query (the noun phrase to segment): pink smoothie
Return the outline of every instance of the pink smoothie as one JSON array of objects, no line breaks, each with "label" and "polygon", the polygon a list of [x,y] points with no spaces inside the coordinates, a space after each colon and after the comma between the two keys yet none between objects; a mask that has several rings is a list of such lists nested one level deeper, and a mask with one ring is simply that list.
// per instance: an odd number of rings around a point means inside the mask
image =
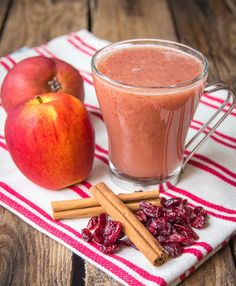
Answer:
[{"label": "pink smoothie", "polygon": [[167,178],[179,171],[182,162],[186,135],[204,86],[204,79],[194,84],[173,88],[164,88],[168,86],[186,83],[198,77],[203,71],[203,64],[197,59],[176,49],[149,45],[140,46],[119,49],[107,54],[100,59],[97,65],[98,70],[110,79],[123,85],[112,82],[94,74],[94,79],[96,91],[108,132],[110,161],[118,171],[132,177],[145,178]]}]

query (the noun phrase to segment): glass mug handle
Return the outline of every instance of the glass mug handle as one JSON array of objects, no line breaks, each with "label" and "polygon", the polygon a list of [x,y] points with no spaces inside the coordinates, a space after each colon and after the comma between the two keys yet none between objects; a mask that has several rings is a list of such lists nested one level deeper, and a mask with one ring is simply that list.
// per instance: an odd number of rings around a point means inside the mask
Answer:
[{"label": "glass mug handle", "polygon": [[[224,90],[228,91],[228,93],[227,97],[223,103],[219,108],[210,118],[200,129],[190,140],[185,146],[185,150],[187,150],[204,131],[205,135],[190,152],[186,157],[184,157],[182,165],[182,170],[186,164],[190,159],[197,151],[203,144],[214,132],[217,128],[224,120],[230,113],[234,107],[236,103],[236,97],[233,91],[227,86],[225,82],[221,81],[216,81],[218,82],[213,82],[209,84],[205,87],[204,92],[211,93],[216,92],[214,91]],[[231,104],[229,108],[217,121],[210,129],[209,124],[213,122],[213,121],[225,107],[230,101],[231,99]],[[209,128],[209,131],[206,130]]]}]

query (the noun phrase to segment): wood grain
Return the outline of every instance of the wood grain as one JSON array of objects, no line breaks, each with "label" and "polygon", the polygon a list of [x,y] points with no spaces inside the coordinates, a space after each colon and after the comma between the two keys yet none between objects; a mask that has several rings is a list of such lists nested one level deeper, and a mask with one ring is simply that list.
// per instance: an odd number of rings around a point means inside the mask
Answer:
[{"label": "wood grain", "polygon": [[[107,0],[90,0],[90,23],[91,31],[97,36],[112,41],[118,41],[133,38],[161,38],[171,40],[176,40],[176,35],[170,11],[166,1],[162,0],[114,0],[111,1]],[[86,262],[86,277],[85,284],[86,286],[95,285],[101,286],[120,285],[120,284],[107,275]]]},{"label": "wood grain", "polygon": [[[218,68],[219,62],[214,58],[219,56],[216,48],[213,53],[211,46],[209,48],[209,33],[213,34],[214,24],[210,28],[206,26],[206,21],[211,22],[207,18],[212,19],[214,16],[210,10],[208,15],[204,15],[200,5],[204,5],[204,1],[174,0],[168,6],[166,1],[110,1],[102,0],[100,1],[90,0],[91,18],[91,28],[93,33],[100,37],[113,41],[117,41],[129,38],[148,37],[156,37],[184,42],[202,51],[209,59],[211,67],[211,79],[219,77]],[[235,277],[235,270],[233,266],[233,262],[232,255],[228,246],[215,255],[198,270],[179,285],[187,286],[200,285],[214,285],[218,286],[225,285],[233,285]],[[86,269],[89,279],[86,280],[86,285],[89,286],[91,282],[99,275],[99,271],[87,264]],[[113,285],[111,280],[107,275],[102,275],[102,281],[108,285]],[[221,40],[214,39],[216,42]],[[223,18],[223,14],[219,17]]]},{"label": "wood grain", "polygon": [[86,0],[55,1],[45,0],[30,1],[28,0],[15,0],[12,6],[2,34],[0,55],[3,55],[23,46],[35,46],[46,42],[54,37],[76,31],[82,28],[87,28],[87,5]]},{"label": "wood grain", "polygon": [[[0,26],[5,21],[0,37],[0,55],[4,55],[24,45],[33,46],[47,41],[55,36],[90,27],[97,36],[113,41],[141,37],[156,37],[182,41],[202,51],[210,59],[211,79],[216,79],[220,77],[229,81],[235,87],[236,71],[235,64],[236,44],[235,40],[236,28],[236,4],[234,0],[213,0],[209,1],[201,0],[112,0],[68,0],[0,0]],[[0,286],[13,285],[82,285],[81,279],[83,274],[80,258],[39,232],[33,229],[17,217],[0,207]],[[219,286],[224,285],[231,286],[236,279],[233,264],[232,254],[228,245],[215,255],[182,283],[183,286],[214,285]],[[102,272],[89,264],[86,264],[86,286],[120,285]],[[236,238],[231,243],[231,248],[235,256],[236,250]],[[10,2],[11,9],[7,8]]]},{"label": "wood grain", "polygon": [[[19,286],[32,285],[43,285],[47,286],[56,285],[81,285],[83,278],[83,266],[81,260],[63,246],[45,236],[32,228],[14,215],[0,207],[1,224],[0,225],[0,286],[15,285]],[[5,23],[1,39],[0,54],[3,55],[25,45],[32,46],[44,43],[56,36],[66,34],[83,28],[87,28],[88,23],[87,18],[87,5],[86,0],[77,1],[39,0],[41,1],[21,0],[14,0]],[[0,9],[3,8],[4,1],[0,2]],[[2,9],[0,15],[4,14]]]},{"label": "wood grain", "polygon": [[232,258],[231,251],[229,245],[227,245],[218,252],[198,269],[198,270],[192,273],[185,281],[180,284],[182,286],[195,286],[193,285],[200,286],[235,286],[236,274],[234,264]]},{"label": "wood grain", "polygon": [[170,0],[173,15],[176,29],[180,41],[188,44],[198,49],[206,55],[210,63],[210,79],[215,80],[219,79],[227,81],[235,90],[236,86],[236,5],[236,1],[232,0],[198,0],[194,1],[184,0]]},{"label": "wood grain", "polygon": [[[187,44],[199,50],[207,56],[210,66],[209,79],[212,80],[222,79],[228,82],[234,87],[236,86],[236,63],[235,59],[236,53],[236,24],[235,20],[236,14],[236,2],[229,0],[207,0],[209,1],[201,0],[192,1],[186,0],[170,0],[170,7],[177,36],[179,41]],[[236,278],[233,257],[228,245],[223,249],[214,255],[209,261],[204,264],[181,284],[185,286],[189,285],[235,285]]]},{"label": "wood grain", "polygon": [[8,13],[11,5],[11,1],[9,0],[3,0],[1,1],[0,2],[0,38],[1,40],[1,35],[3,31],[4,27],[4,24],[7,19]]},{"label": "wood grain", "polygon": [[175,32],[173,28],[172,20],[166,1],[162,0],[131,0],[111,0],[113,1],[105,0],[90,0],[91,29],[94,34],[102,38],[112,41],[118,41],[133,38],[163,38],[171,40],[175,40]]},{"label": "wood grain", "polygon": [[[235,286],[236,276],[235,267],[231,259],[231,251],[228,244],[217,253],[201,266],[181,283],[180,282],[179,286]],[[98,285],[100,286],[104,285],[109,286],[114,285],[118,286],[122,284],[120,284],[110,277],[104,273],[92,266],[87,263],[86,266],[86,286],[94,285]]]},{"label": "wood grain", "polygon": [[87,262],[85,268],[86,272],[85,281],[85,286],[123,286],[119,282],[115,280],[100,270],[88,263]]},{"label": "wood grain", "polygon": [[0,212],[0,260],[1,264],[0,271],[0,286],[9,286],[42,285],[49,286],[56,285],[67,286],[71,285],[72,253],[67,249],[48,237],[34,229],[22,221],[22,220],[1,207]]},{"label": "wood grain", "polygon": [[232,239],[231,238],[230,244],[231,250],[233,257],[235,266],[236,268],[236,236]]}]

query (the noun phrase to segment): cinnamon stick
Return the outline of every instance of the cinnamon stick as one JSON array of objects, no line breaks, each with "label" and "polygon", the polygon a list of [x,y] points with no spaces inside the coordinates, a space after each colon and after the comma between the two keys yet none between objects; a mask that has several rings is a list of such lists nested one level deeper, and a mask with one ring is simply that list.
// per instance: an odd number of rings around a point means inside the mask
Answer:
[{"label": "cinnamon stick", "polygon": [[94,197],[104,209],[106,213],[110,215],[113,219],[118,221],[122,224],[123,230],[128,237],[133,243],[146,257],[153,265],[160,265],[164,263],[167,257],[167,253],[159,243],[136,217],[125,205],[104,183],[99,183],[91,188],[90,191]]},{"label": "cinnamon stick", "polygon": [[[85,208],[68,210],[64,211],[57,212],[53,212],[53,218],[57,220],[66,219],[72,219],[79,218],[90,217],[98,215],[106,211],[100,206],[94,206],[96,207],[91,207]],[[126,205],[131,211],[135,211],[139,209],[139,202],[135,202],[133,203],[127,203]],[[160,203],[159,199],[155,200],[147,200],[154,205],[158,206],[161,204]]]},{"label": "cinnamon stick", "polygon": [[[83,208],[93,207],[100,206],[98,202],[93,198],[86,198],[84,199],[80,199],[61,201],[52,201],[51,203],[52,209],[54,212],[58,212]],[[144,191],[125,194],[117,194],[118,198],[124,202],[141,201],[151,199],[157,199],[159,196],[159,190],[153,190],[151,191]]]}]

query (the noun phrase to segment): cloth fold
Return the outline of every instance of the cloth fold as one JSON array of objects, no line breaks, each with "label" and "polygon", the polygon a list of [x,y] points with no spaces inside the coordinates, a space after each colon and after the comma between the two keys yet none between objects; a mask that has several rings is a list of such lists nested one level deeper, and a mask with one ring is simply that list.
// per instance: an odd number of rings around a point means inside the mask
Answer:
[{"label": "cloth fold", "polygon": [[[177,186],[173,186],[169,183],[161,185],[161,195],[168,198],[180,196],[187,199],[192,206],[201,205],[209,212],[209,225],[203,230],[197,232],[200,238],[194,245],[185,248],[183,254],[178,258],[170,259],[161,267],[153,267],[138,250],[126,247],[114,255],[104,255],[94,243],[88,244],[81,239],[81,229],[86,226],[88,219],[81,219],[58,221],[54,221],[51,216],[50,201],[90,197],[88,189],[94,184],[100,181],[104,181],[117,193],[123,191],[114,185],[109,176],[108,167],[107,137],[105,127],[95,94],[91,73],[90,63],[92,55],[100,48],[109,43],[97,38],[86,30],[80,31],[56,38],[44,45],[33,48],[23,48],[0,59],[0,85],[9,70],[18,62],[25,58],[37,55],[44,55],[48,57],[57,57],[71,64],[79,70],[84,80],[85,88],[85,103],[96,131],[96,145],[95,160],[92,172],[88,180],[82,183],[57,192],[48,190],[35,185],[22,175],[13,162],[7,149],[4,134],[4,126],[6,115],[1,105],[0,108],[0,204],[40,231],[57,241],[125,285],[175,285],[184,279],[200,265],[223,246],[236,233],[236,131],[235,127],[236,121],[236,108],[188,163]],[[190,128],[188,135],[188,139],[192,137],[218,108],[225,96],[225,92],[218,92],[214,94],[204,94],[201,98],[198,109]]]}]

